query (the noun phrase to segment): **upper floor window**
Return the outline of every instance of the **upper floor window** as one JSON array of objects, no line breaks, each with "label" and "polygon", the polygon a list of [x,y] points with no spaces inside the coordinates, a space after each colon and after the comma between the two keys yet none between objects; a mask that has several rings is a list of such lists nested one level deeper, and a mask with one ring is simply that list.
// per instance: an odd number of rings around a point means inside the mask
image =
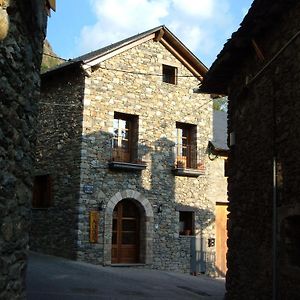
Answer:
[{"label": "upper floor window", "polygon": [[177,168],[197,168],[197,152],[196,131],[196,125],[193,125],[184,123],[176,122],[176,162]]},{"label": "upper floor window", "polygon": [[172,66],[166,65],[162,65],[163,82],[169,83],[172,84],[177,84],[177,68]]},{"label": "upper floor window", "polygon": [[113,128],[114,126],[113,141],[113,160],[121,162],[134,162],[137,158],[137,153],[138,131],[138,116],[116,112],[115,111],[114,117],[114,121]]},{"label": "upper floor window", "polygon": [[34,208],[46,208],[50,207],[52,199],[52,187],[51,176],[49,175],[42,175],[38,176],[35,176],[34,181],[33,191],[32,206]]}]

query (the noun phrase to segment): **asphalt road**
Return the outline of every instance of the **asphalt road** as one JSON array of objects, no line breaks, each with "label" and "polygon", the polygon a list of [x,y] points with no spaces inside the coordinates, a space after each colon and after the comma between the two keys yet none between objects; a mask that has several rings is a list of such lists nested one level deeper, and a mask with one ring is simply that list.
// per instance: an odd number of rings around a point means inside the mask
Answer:
[{"label": "asphalt road", "polygon": [[27,300],[72,300],[95,299],[168,299],[177,300],[191,299],[200,300],[204,299],[209,300],[222,300],[225,291],[224,280],[220,279],[211,279],[204,275],[194,276],[179,273],[142,269],[131,267],[105,267],[79,262],[72,261],[61,258],[34,253],[30,253],[27,274]]}]

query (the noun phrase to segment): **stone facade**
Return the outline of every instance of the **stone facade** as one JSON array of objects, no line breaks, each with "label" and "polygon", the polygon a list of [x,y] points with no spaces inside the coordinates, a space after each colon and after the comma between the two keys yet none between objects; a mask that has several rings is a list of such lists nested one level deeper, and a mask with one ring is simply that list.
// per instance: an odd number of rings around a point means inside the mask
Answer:
[{"label": "stone facade", "polygon": [[[299,228],[300,221],[299,200],[299,174],[300,162],[298,153],[300,128],[299,124],[300,70],[298,62],[300,58],[300,39],[298,18],[300,11],[299,1],[276,1],[276,6],[267,1],[255,1],[242,24],[241,30],[232,37],[233,43],[229,42],[219,56],[220,61],[216,61],[208,75],[204,89],[211,93],[214,85],[219,93],[218,81],[220,74],[224,79],[230,63],[227,58],[232,58],[235,67],[233,72],[229,73],[222,92],[229,92],[229,132],[232,138],[229,160],[229,222],[227,290],[226,299],[300,299]],[[255,40],[261,52],[252,51],[251,39]],[[263,62],[260,53],[265,57]],[[276,176],[274,181],[274,167]],[[226,59],[220,62],[225,55]]]},{"label": "stone facade", "polygon": [[227,157],[221,156],[215,156],[210,162],[210,174],[208,184],[209,186],[207,195],[210,200],[214,202],[222,202],[226,203],[228,202],[227,197],[227,177],[225,177],[224,172],[225,161],[227,160]]},{"label": "stone facade", "polygon": [[[212,135],[212,103],[208,95],[196,94],[192,91],[200,83],[181,61],[177,58],[160,43],[150,39],[113,56],[95,66],[82,72],[79,63],[46,73],[43,77],[42,98],[40,104],[39,132],[36,174],[51,174],[53,181],[53,200],[51,208],[34,210],[31,247],[47,253],[75,257],[80,260],[107,265],[111,265],[113,211],[117,204],[124,199],[133,199],[141,213],[140,262],[147,267],[185,272],[190,272],[191,240],[195,237],[179,235],[179,211],[186,208],[194,213],[194,223],[195,235],[203,240],[214,236],[214,215],[215,203],[207,197],[209,165],[206,153],[207,144]],[[115,112],[138,116],[138,161],[146,164],[145,170],[140,171],[113,170],[108,167],[112,157],[111,147]],[[171,173],[175,163],[174,150],[176,139],[176,122],[194,124],[197,129],[196,137],[199,157],[204,163],[206,171],[196,177],[178,176]],[[97,210],[101,206],[98,230],[97,243],[91,243],[89,236],[90,227],[89,212]],[[162,64],[174,65],[178,71],[178,81],[177,85],[162,82]],[[206,273],[214,274],[214,263],[207,263]],[[211,247],[206,250],[213,256],[215,248]]]},{"label": "stone facade", "polygon": [[[4,39],[0,41],[0,129],[0,224],[0,299],[25,299],[25,293],[24,289],[27,254],[28,235],[30,224],[30,213],[32,182],[33,152],[35,140],[36,112],[36,105],[39,94],[40,77],[39,72],[41,62],[43,41],[45,36],[47,17],[45,7],[46,1],[0,1],[5,9],[0,6],[0,37]],[[9,22],[7,36],[4,30],[2,17],[8,14]]]}]

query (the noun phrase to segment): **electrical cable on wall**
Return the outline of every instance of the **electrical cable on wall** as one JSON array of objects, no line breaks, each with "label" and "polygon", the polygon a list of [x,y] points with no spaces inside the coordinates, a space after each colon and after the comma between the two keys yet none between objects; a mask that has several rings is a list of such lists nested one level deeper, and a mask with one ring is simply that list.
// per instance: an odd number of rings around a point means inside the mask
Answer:
[{"label": "electrical cable on wall", "polygon": [[[104,67],[98,66],[99,69],[111,71],[122,72],[128,74],[140,75],[147,76],[152,76],[163,77],[163,74],[151,73],[146,73],[133,71],[117,69]],[[50,54],[44,53],[44,55],[54,58],[62,60],[66,62],[71,61],[69,58],[69,60],[56,56]],[[175,77],[180,78],[191,78],[196,77],[197,79],[197,76],[193,75],[178,75]],[[84,63],[87,65],[92,67],[94,66],[87,63]],[[75,59],[74,62],[76,61]]]}]

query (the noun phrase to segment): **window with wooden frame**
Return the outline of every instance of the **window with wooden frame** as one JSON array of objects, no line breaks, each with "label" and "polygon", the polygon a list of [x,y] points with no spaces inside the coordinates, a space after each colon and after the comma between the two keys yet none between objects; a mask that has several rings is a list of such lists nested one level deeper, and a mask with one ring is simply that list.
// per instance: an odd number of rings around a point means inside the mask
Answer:
[{"label": "window with wooden frame", "polygon": [[163,82],[176,85],[177,83],[177,68],[172,66],[166,65],[163,64],[162,67]]},{"label": "window with wooden frame", "polygon": [[182,235],[194,235],[194,212],[192,211],[179,211],[179,234]]},{"label": "window with wooden frame", "polygon": [[113,141],[113,158],[112,156],[113,161],[124,162],[135,162],[137,159],[137,154],[138,132],[138,116],[116,112],[114,114],[114,121],[113,128],[114,126]]},{"label": "window with wooden frame", "polygon": [[52,202],[52,180],[50,175],[38,175],[40,176],[35,176],[34,181],[33,191],[32,204],[32,208],[47,208],[51,206]]},{"label": "window with wooden frame", "polygon": [[188,124],[184,123],[176,122],[176,168],[197,168],[197,150],[196,129],[196,125]]}]

